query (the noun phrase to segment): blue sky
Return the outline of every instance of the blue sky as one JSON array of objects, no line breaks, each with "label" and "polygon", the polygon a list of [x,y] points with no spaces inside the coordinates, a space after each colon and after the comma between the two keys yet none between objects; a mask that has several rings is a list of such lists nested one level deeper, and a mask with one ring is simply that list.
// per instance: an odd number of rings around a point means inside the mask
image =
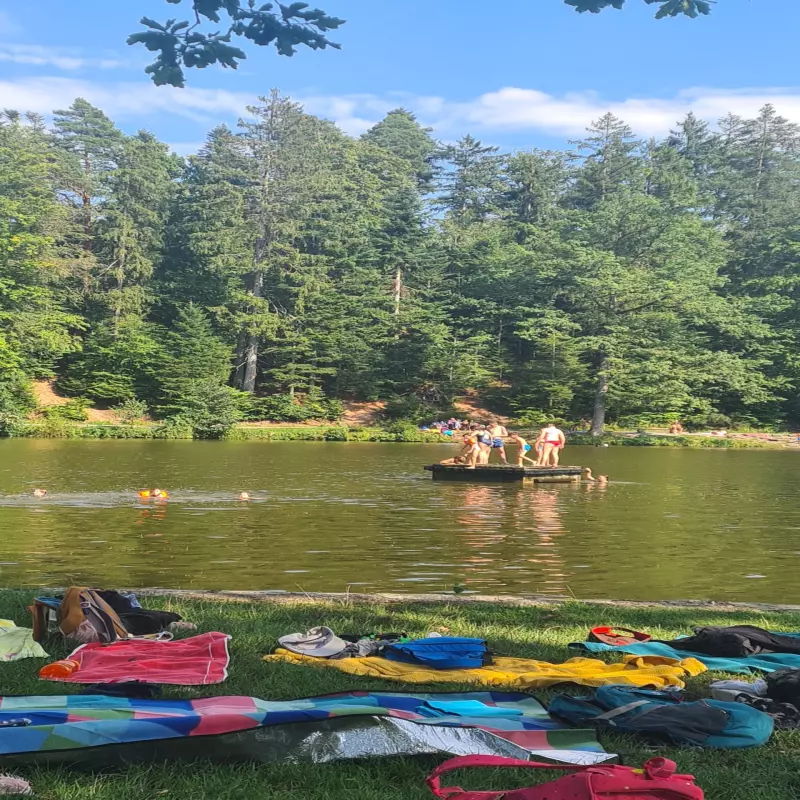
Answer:
[{"label": "blue sky", "polygon": [[501,148],[558,147],[579,135],[592,119],[611,109],[643,136],[663,134],[690,109],[712,121],[729,111],[748,116],[769,101],[785,116],[800,123],[800,71],[796,41],[800,23],[800,0],[718,0],[711,18],[654,21],[653,8],[638,0],[627,0],[629,9],[581,16],[558,0],[506,0],[500,13],[498,0],[314,0],[327,11],[349,21],[336,35],[342,51],[302,52],[292,58],[279,57],[270,49],[247,46],[248,59],[237,72],[215,68],[189,71],[186,90],[153,87],[142,71],[150,55],[140,47],[126,47],[125,40],[143,14],[162,20],[180,13],[181,8],[159,0],[39,0],[34,4],[0,4],[0,106],[48,113],[82,96],[105,110],[127,132],[146,127],[181,152],[192,152],[216,122],[235,123],[247,104],[274,87],[304,103],[309,111],[335,120],[347,133],[359,134],[395,106],[409,107],[445,141],[469,132]]}]

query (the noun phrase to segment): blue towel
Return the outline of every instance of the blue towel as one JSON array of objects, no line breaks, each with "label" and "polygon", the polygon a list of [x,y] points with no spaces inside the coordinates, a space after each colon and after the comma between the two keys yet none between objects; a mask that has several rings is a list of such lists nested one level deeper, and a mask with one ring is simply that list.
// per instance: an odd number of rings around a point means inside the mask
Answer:
[{"label": "blue towel", "polygon": [[613,646],[597,642],[574,642],[569,647],[591,653],[606,652],[616,652],[646,656],[660,656],[677,659],[693,658],[701,662],[711,671],[721,671],[736,674],[749,674],[774,671],[785,668],[800,668],[800,655],[779,653],[773,654],[762,654],[737,658],[715,657],[687,651],[677,650],[668,645],[656,642],[639,642],[628,645]]},{"label": "blue towel", "polygon": [[429,700],[416,710],[427,717],[450,716],[473,717],[477,718],[486,717],[498,717],[521,716],[522,710],[503,708],[496,706],[491,706],[476,700],[454,701],[437,701]]}]

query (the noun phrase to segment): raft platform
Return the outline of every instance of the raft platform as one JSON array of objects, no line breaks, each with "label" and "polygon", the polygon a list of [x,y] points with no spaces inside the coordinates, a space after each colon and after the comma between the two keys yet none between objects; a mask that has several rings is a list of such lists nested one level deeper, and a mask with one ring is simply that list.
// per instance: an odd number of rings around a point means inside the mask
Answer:
[{"label": "raft platform", "polygon": [[584,468],[577,466],[541,467],[520,467],[513,465],[478,465],[473,469],[460,465],[450,465],[435,464],[425,466],[424,469],[432,473],[433,480],[477,482],[536,484],[534,483],[557,483],[580,482]]}]

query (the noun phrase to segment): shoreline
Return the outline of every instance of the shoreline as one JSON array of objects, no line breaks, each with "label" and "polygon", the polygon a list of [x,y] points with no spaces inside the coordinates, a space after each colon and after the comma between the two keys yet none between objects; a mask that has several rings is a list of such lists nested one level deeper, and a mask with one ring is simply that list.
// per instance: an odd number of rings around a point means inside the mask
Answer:
[{"label": "shoreline", "polygon": [[[696,600],[659,600],[655,601],[614,599],[587,599],[561,595],[524,594],[520,595],[496,595],[429,593],[408,594],[390,593],[367,594],[344,592],[287,592],[279,590],[216,590],[145,587],[146,588],[124,587],[120,591],[131,592],[142,597],[158,597],[209,602],[253,603],[258,602],[277,605],[306,605],[329,604],[342,606],[407,605],[442,605],[489,606],[515,608],[540,608],[565,606],[573,604],[635,610],[693,611],[729,613],[779,613],[800,614],[800,605],[730,601]],[[41,593],[63,593],[66,587],[36,587],[29,590]],[[29,591],[28,587],[0,587],[0,593]]]},{"label": "shoreline", "polygon": [[[274,424],[259,426],[246,424],[233,426],[219,441],[306,442],[407,443],[450,444],[453,440],[444,439],[438,434],[416,429],[411,426],[399,430],[389,427],[348,427],[341,425],[286,425]],[[696,434],[674,435],[659,433],[610,432],[595,438],[583,433],[570,433],[568,443],[574,446],[646,447],[703,449],[736,449],[791,450],[800,449],[800,443],[784,434],[781,440],[770,434],[733,434],[724,438]],[[193,437],[178,432],[166,425],[58,422],[27,422],[17,426],[14,433],[0,438],[87,440],[113,439],[118,440],[177,440],[190,441]],[[525,428],[518,429],[530,438],[532,432]]]}]

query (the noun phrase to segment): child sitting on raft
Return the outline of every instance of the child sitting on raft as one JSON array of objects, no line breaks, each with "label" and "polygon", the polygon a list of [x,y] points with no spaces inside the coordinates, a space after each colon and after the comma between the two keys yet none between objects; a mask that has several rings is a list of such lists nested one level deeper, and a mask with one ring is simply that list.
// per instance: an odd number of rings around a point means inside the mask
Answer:
[{"label": "child sitting on raft", "polygon": [[475,436],[467,435],[463,437],[464,445],[460,455],[450,459],[445,459],[439,463],[443,465],[464,465],[474,469],[477,462],[481,454],[481,449]]}]

